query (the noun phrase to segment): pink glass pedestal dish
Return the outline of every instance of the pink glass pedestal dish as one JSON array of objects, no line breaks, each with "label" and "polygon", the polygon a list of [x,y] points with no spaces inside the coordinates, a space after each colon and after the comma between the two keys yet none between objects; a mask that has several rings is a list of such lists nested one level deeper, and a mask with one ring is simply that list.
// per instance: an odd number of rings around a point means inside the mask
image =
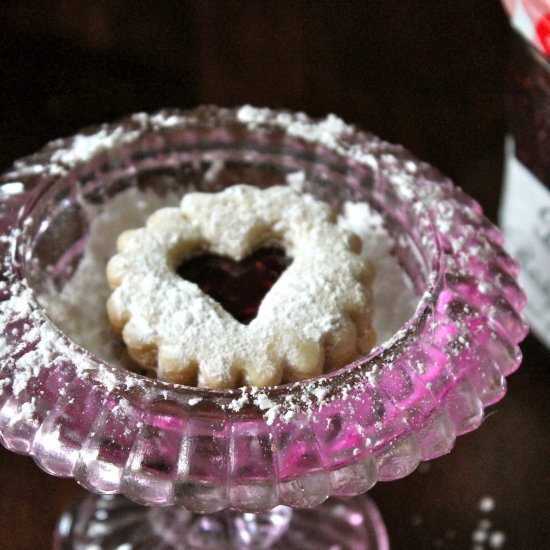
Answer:
[{"label": "pink glass pedestal dish", "polygon": [[[516,282],[518,264],[503,251],[501,233],[482,215],[480,206],[429,165],[419,162],[407,152],[330,117],[318,123],[302,115],[246,107],[232,110],[209,107],[187,112],[166,111],[150,116],[141,114],[49,144],[44,150],[19,162],[0,181],[1,322],[4,333],[0,345],[0,441],[10,450],[31,455],[42,469],[54,475],[72,477],[95,494],[122,495],[144,507],[138,509],[120,497],[88,497],[64,517],[57,539],[59,548],[77,547],[91,533],[102,537],[124,524],[122,514],[152,528],[140,536],[160,548],[179,548],[191,529],[209,534],[194,540],[195,547],[209,547],[208,537],[217,530],[235,537],[241,547],[263,548],[271,541],[288,547],[296,529],[308,524],[308,514],[318,513],[317,523],[329,514],[342,520],[338,539],[343,548],[387,548],[387,538],[378,515],[366,497],[347,501],[340,499],[364,493],[378,481],[398,479],[411,473],[420,462],[450,452],[456,436],[477,428],[486,408],[504,396],[505,378],[520,365],[519,343],[527,331],[520,313],[526,301]],[[344,369],[309,381],[269,388],[216,391],[175,385],[144,377],[107,363],[75,344],[52,323],[37,298],[49,288],[63,286],[82,257],[89,229],[87,206],[99,207],[130,187],[181,196],[190,190],[216,191],[241,181],[262,187],[286,183],[290,173],[304,173],[304,190],[340,209],[345,202],[367,202],[382,215],[396,242],[394,252],[422,299],[414,316],[388,341]],[[134,548],[127,529],[122,528],[101,548]],[[353,526],[374,534],[370,547],[354,539]],[[153,539],[155,530],[168,536],[161,543]]]}]

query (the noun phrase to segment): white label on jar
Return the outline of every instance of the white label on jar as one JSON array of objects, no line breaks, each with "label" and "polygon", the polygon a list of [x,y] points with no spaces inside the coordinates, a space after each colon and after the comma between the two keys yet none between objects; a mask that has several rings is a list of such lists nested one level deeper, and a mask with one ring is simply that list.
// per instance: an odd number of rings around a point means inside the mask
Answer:
[{"label": "white label on jar", "polygon": [[502,200],[500,210],[500,222],[505,238],[506,250],[521,263],[522,270],[519,280],[527,295],[528,301],[525,313],[533,332],[550,348],[550,191],[515,157],[513,143],[511,139],[507,144],[506,164]]}]

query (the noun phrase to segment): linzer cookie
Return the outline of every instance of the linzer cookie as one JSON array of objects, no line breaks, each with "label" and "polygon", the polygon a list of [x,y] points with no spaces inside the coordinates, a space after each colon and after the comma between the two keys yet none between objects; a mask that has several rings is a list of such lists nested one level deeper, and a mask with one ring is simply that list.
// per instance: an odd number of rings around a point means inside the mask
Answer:
[{"label": "linzer cookie", "polygon": [[[277,186],[264,190],[246,185],[235,185],[219,193],[190,193],[183,198],[180,208],[161,208],[149,218],[145,227],[121,233],[117,244],[119,252],[107,265],[107,278],[113,292],[108,301],[108,314],[112,327],[121,334],[133,359],[146,368],[157,368],[159,378],[175,382],[215,388],[228,388],[240,385],[264,386],[305,379],[345,365],[371,349],[376,338],[372,325],[372,265],[360,256],[361,242],[357,236],[337,225],[335,212],[326,204],[285,186]],[[214,254],[233,262],[238,262],[262,249],[283,251],[290,262],[260,303],[255,317],[247,324],[240,322],[195,283],[180,277],[182,264],[203,254]]]}]

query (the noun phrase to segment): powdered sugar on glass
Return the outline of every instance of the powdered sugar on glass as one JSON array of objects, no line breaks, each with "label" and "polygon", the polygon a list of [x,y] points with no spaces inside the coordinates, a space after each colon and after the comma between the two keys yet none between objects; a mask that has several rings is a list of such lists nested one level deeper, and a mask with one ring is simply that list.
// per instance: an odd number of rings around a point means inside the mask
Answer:
[{"label": "powdered sugar on glass", "polygon": [[[86,130],[87,139],[60,140],[38,155],[19,161],[0,187],[7,195],[0,249],[4,255],[0,289],[0,356],[2,363],[0,402],[9,413],[0,436],[12,448],[32,455],[55,475],[74,475],[82,484],[104,491],[106,479],[96,477],[98,462],[90,451],[108,453],[107,471],[120,473],[114,481],[109,472],[109,492],[121,492],[144,503],[188,505],[187,492],[174,489],[193,467],[210,463],[216,510],[229,506],[249,511],[250,493],[231,490],[258,484],[257,471],[268,496],[251,511],[279,503],[312,506],[332,494],[354,494],[367,490],[375,481],[404,477],[419,463],[450,451],[456,435],[475,429],[483,419],[483,408],[503,398],[505,378],[519,366],[518,345],[526,330],[519,313],[526,300],[515,282],[518,266],[501,250],[502,236],[482,215],[480,207],[435,170],[404,151],[330,117],[317,123],[304,115],[249,108],[233,110],[204,107],[193,111],[131,116],[120,124]],[[90,226],[127,187],[181,195],[192,190],[218,191],[232,184],[245,181],[262,188],[283,183],[286,174],[295,172],[288,185],[300,185],[358,225],[359,213],[351,214],[346,203],[358,205],[365,201],[383,216],[381,227],[394,237],[387,248],[422,296],[416,310],[382,347],[343,370],[305,382],[261,389],[252,387],[219,392],[155,381],[109,366],[69,340],[45,315],[42,306],[61,292],[67,293],[90,245]],[[187,453],[198,433],[220,450],[220,462]],[[385,311],[400,291],[390,284],[387,304],[378,304]],[[112,458],[110,448],[136,453]],[[175,441],[174,453],[166,453],[165,441]],[[388,279],[378,265],[379,283]],[[166,463],[177,476],[167,479]],[[89,307],[102,306],[97,295]],[[147,478],[154,483],[126,483]],[[383,330],[375,317],[381,343]],[[103,148],[103,137],[113,137]]]}]

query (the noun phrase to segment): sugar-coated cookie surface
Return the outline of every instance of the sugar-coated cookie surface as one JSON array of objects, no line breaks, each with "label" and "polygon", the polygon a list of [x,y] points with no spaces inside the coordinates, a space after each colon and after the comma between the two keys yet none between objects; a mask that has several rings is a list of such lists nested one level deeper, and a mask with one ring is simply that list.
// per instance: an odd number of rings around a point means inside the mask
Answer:
[{"label": "sugar-coated cookie surface", "polygon": [[[229,388],[239,384],[264,386],[308,378],[347,364],[372,347],[376,338],[372,325],[372,265],[360,255],[361,242],[357,236],[337,225],[335,212],[327,204],[285,186],[276,186],[263,190],[247,185],[235,185],[219,193],[192,193],[185,195],[179,208],[162,208],[150,216],[145,227],[121,233],[117,244],[119,252],[107,265],[107,279],[113,291],[106,306],[112,327],[121,333],[131,356],[144,367],[158,369],[158,377],[178,383],[195,383],[202,387]],[[261,302],[257,316],[247,325],[241,324],[195,284],[180,277],[175,270],[185,259],[207,252],[240,260],[264,246],[280,246],[292,261]]]}]

